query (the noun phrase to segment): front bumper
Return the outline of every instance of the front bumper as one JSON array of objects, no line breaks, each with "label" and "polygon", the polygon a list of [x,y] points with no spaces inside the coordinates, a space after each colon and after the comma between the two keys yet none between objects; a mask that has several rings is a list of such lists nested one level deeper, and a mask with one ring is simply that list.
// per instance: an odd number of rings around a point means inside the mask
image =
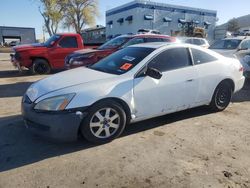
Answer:
[{"label": "front bumper", "polygon": [[57,141],[68,142],[77,140],[78,136],[78,132],[82,119],[87,115],[86,111],[85,113],[67,112],[46,113],[42,112],[36,112],[33,108],[34,105],[28,103],[22,102],[22,113],[24,120],[26,128],[30,130],[32,132],[40,136],[51,139]]},{"label": "front bumper", "polygon": [[23,71],[22,66],[21,68],[21,63],[17,60],[14,54],[10,54],[11,60],[12,65],[20,71],[20,72]]}]

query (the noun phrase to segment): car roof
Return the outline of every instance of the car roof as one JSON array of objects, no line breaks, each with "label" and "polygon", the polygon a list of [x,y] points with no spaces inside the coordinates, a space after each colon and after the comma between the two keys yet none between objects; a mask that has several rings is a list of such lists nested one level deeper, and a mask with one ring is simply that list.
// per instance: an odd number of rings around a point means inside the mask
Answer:
[{"label": "car roof", "polygon": [[250,37],[244,36],[240,36],[236,37],[231,37],[225,38],[222,40],[241,40],[250,39]]},{"label": "car roof", "polygon": [[132,38],[130,39],[140,37],[151,38],[158,38],[156,37],[161,38],[170,38],[172,37],[168,35],[154,34],[150,34],[146,33],[148,34],[142,34],[128,35],[127,34],[123,35],[117,36],[118,37],[116,38],[121,37]]},{"label": "car roof", "polygon": [[143,43],[132,45],[125,48],[129,48],[137,47],[142,48],[151,48],[156,50],[162,48],[168,47],[170,48],[168,49],[181,47],[186,48],[190,48],[199,50],[207,53],[217,58],[220,58],[225,57],[220,54],[213,51],[209,49],[206,49],[202,47],[196,45],[184,43],[172,42],[153,42],[151,43]]},{"label": "car roof", "polygon": [[152,42],[150,43],[142,43],[129,46],[127,47],[134,47],[149,48],[157,49],[165,46],[170,46],[170,45],[174,47],[196,47],[194,48],[198,47],[196,45],[181,43],[162,42]]},{"label": "car roof", "polygon": [[206,40],[208,39],[196,37],[176,37],[181,40],[182,39],[195,39]]},{"label": "car roof", "polygon": [[151,37],[154,38],[158,38],[156,37],[163,38],[170,38],[172,37],[168,35],[156,34],[151,34],[147,33],[145,34],[140,34],[132,35],[134,38],[139,37],[143,37],[148,38],[146,37],[151,38]]}]

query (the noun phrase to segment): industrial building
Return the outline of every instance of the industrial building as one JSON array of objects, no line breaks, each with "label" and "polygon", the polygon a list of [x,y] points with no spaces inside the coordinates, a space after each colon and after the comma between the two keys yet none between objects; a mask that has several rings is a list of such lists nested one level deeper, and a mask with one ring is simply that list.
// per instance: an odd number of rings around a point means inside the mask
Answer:
[{"label": "industrial building", "polygon": [[92,28],[89,28],[82,30],[81,34],[84,41],[84,44],[91,45],[98,45],[102,44],[106,42],[106,31],[105,27],[101,25],[98,25]]},{"label": "industrial building", "polygon": [[35,29],[34,28],[16,27],[0,26],[0,44],[10,43],[10,42],[14,41],[18,43],[18,44],[22,44],[35,43],[36,41]]},{"label": "industrial building", "polygon": [[144,0],[136,0],[134,1],[112,9],[106,12],[106,34],[107,38],[111,38],[118,35],[123,34],[135,34],[140,29],[152,29],[157,30],[164,34],[170,35],[182,29],[184,23],[188,22],[192,22],[196,23],[198,27],[206,28],[206,32],[208,33],[208,39],[213,40],[214,38],[214,31],[217,18],[217,11],[181,6],[172,5],[163,3],[158,3],[150,1]]}]

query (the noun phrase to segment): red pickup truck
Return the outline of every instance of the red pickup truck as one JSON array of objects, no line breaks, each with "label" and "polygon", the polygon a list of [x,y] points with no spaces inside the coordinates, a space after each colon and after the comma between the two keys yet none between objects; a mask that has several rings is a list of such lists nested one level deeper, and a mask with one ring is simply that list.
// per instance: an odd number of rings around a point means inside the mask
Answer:
[{"label": "red pickup truck", "polygon": [[74,51],[79,50],[84,48],[83,41],[81,35],[77,34],[65,34],[55,34],[44,43],[38,44],[23,45],[17,46],[13,48],[15,54],[11,54],[11,61],[21,72],[24,67],[29,69],[35,74],[47,74],[53,69],[59,69],[64,68],[64,61],[66,56]]}]

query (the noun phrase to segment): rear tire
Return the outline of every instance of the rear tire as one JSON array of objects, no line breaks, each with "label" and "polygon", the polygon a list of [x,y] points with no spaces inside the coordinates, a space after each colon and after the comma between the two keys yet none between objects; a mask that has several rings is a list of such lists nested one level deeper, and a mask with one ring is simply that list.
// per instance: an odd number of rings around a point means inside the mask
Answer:
[{"label": "rear tire", "polygon": [[112,100],[107,100],[101,102],[94,105],[88,110],[88,114],[84,119],[80,128],[80,130],[85,139],[93,143],[101,144],[109,142],[116,138],[120,136],[124,129],[126,124],[126,115],[124,110],[119,104]]},{"label": "rear tire", "polygon": [[51,72],[51,68],[49,64],[46,60],[42,59],[35,59],[33,62],[33,64],[31,70],[33,74],[38,74],[42,75],[45,74],[49,74]]},{"label": "rear tire", "polygon": [[215,90],[212,100],[209,106],[211,110],[216,111],[221,111],[225,110],[230,103],[231,101],[233,90],[233,89],[230,83],[226,82],[223,82],[219,84]]}]

